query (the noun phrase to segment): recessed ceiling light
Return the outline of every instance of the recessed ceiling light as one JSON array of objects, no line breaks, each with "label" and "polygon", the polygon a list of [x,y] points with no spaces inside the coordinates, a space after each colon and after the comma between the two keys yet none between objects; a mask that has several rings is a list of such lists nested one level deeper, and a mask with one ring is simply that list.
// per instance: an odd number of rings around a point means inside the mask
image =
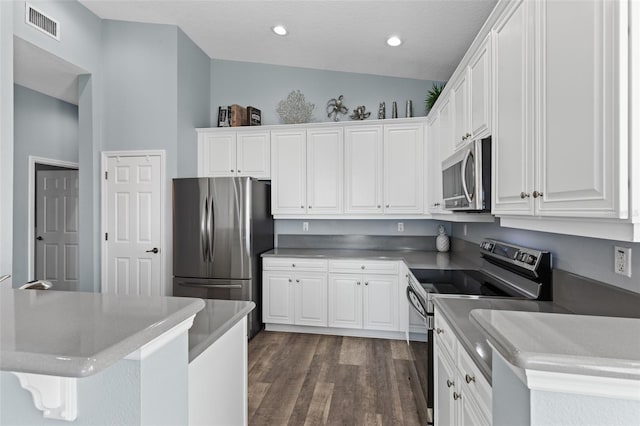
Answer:
[{"label": "recessed ceiling light", "polygon": [[283,36],[287,35],[287,30],[284,26],[280,25],[277,25],[272,28],[272,30],[273,32],[278,35]]},{"label": "recessed ceiling light", "polygon": [[387,43],[389,46],[396,47],[402,44],[402,40],[397,36],[392,36],[388,38]]}]

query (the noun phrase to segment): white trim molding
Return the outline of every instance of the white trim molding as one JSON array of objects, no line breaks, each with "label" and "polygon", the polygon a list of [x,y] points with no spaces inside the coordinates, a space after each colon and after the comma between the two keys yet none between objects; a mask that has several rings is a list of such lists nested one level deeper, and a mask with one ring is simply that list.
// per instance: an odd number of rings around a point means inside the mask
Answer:
[{"label": "white trim molding", "polygon": [[79,164],[77,163],[29,155],[28,160],[28,174],[27,178],[28,186],[28,217],[29,223],[27,235],[27,273],[28,281],[32,281],[35,277],[35,257],[34,253],[35,249],[35,203],[36,187],[35,172],[36,164],[40,164],[65,168],[79,170]]},{"label": "white trim molding", "polygon": [[35,374],[28,373],[10,372],[18,378],[20,386],[31,393],[35,407],[39,410],[43,412],[43,417],[60,420],[71,421],[76,420],[78,413],[77,382],[77,378],[72,378]]},{"label": "white trim molding", "polygon": [[130,354],[124,358],[128,360],[136,360],[138,361],[143,360],[181,335],[188,332],[188,331],[192,326],[194,321],[195,315],[194,315],[161,335],[157,337]]},{"label": "white trim molding", "polygon": [[564,393],[608,398],[640,401],[640,381],[620,378],[592,376],[533,370],[524,370],[526,378],[525,382],[528,388],[532,390]]},{"label": "white trim molding", "polygon": [[391,331],[377,330],[359,329],[337,328],[327,327],[305,326],[285,324],[265,323],[265,331],[271,331],[314,334],[331,335],[356,337],[377,338],[399,340],[406,340],[406,335],[404,331]]}]

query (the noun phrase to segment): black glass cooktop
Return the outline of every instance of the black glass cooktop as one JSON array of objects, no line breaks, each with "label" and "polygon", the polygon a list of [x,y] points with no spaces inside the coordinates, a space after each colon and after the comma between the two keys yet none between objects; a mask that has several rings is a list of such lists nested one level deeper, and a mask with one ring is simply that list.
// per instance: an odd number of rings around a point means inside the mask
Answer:
[{"label": "black glass cooktop", "polygon": [[522,295],[497,278],[476,270],[412,270],[412,272],[427,292],[442,294],[453,294],[476,295],[495,297],[522,297]]}]

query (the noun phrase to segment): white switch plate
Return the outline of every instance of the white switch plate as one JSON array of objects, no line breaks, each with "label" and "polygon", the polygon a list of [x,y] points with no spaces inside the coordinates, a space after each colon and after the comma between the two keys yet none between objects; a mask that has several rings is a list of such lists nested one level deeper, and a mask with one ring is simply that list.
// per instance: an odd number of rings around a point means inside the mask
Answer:
[{"label": "white switch plate", "polygon": [[398,230],[398,232],[404,232],[404,224],[402,222],[398,222],[397,228]]},{"label": "white switch plate", "polygon": [[622,247],[614,246],[614,269],[616,274],[619,274],[624,276],[631,277],[631,248]]},{"label": "white switch plate", "polygon": [[307,222],[303,222],[303,231],[307,232],[308,230],[309,232],[309,223]]}]

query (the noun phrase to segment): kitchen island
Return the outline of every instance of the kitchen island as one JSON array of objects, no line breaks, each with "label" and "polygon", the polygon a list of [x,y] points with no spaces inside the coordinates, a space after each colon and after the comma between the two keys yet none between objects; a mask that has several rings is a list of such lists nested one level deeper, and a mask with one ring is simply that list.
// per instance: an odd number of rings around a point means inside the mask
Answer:
[{"label": "kitchen island", "polygon": [[[188,332],[197,313],[208,306],[203,300],[194,298],[118,296],[109,294],[55,291],[16,290],[7,287],[0,289],[0,392],[0,424],[60,424],[60,420],[81,424],[123,424],[140,425],[187,424],[189,420],[189,361],[198,360],[212,346],[224,339],[239,324],[246,324],[245,316],[254,306],[224,306],[212,313],[212,305],[204,317],[207,327],[198,327],[200,336],[198,348],[190,350]],[[246,333],[239,338],[246,343]]]}]

